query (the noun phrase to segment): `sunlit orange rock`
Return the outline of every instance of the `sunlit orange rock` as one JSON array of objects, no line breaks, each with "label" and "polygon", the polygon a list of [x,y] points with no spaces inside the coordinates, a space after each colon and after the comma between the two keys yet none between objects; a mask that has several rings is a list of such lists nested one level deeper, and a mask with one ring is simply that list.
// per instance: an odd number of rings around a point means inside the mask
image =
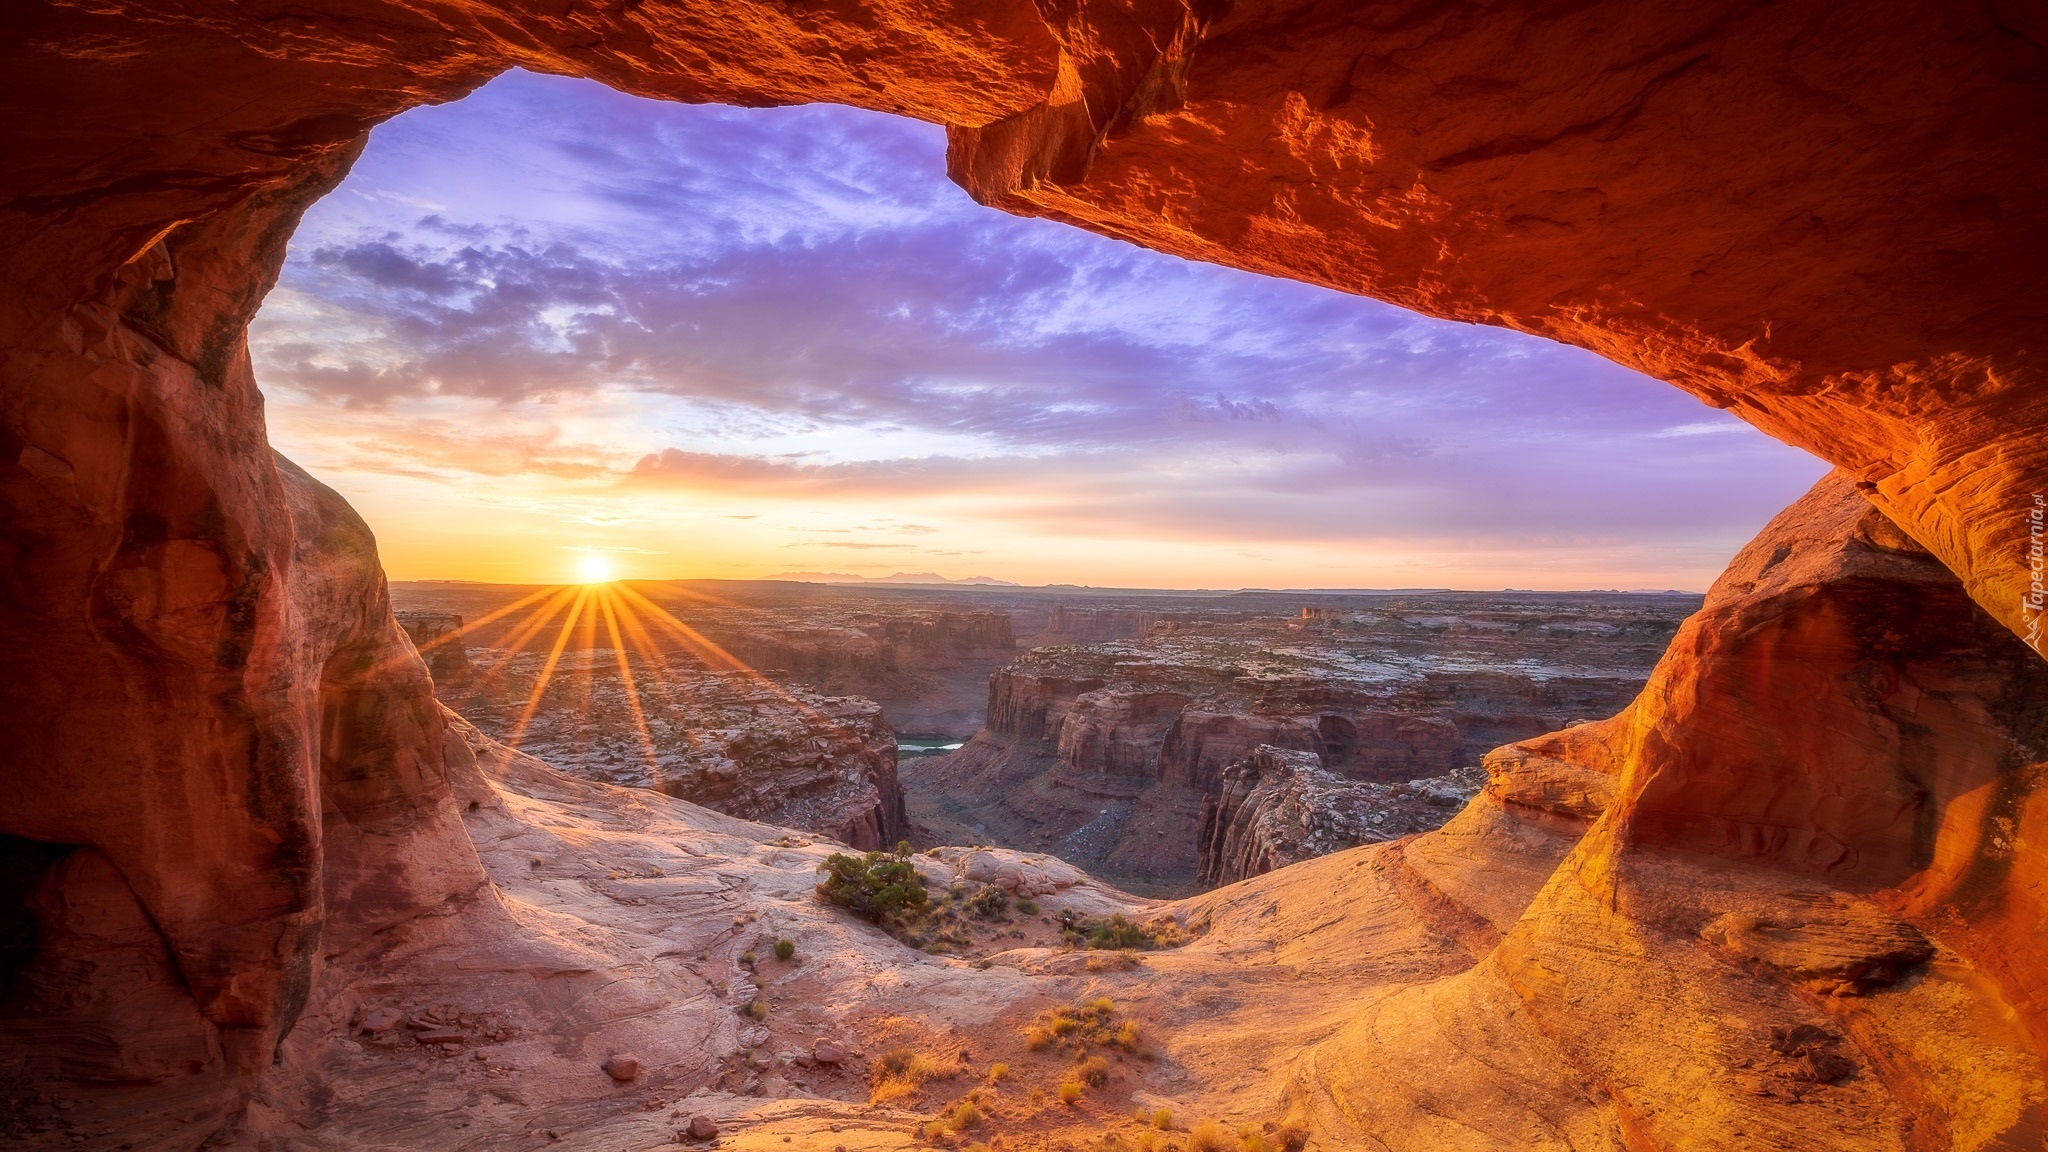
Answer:
[{"label": "sunlit orange rock", "polygon": [[[112,1003],[139,1006],[139,1033],[94,1067],[192,1084],[178,1116],[232,1107],[316,990],[323,955],[479,890],[428,678],[391,618],[367,532],[333,498],[270,457],[243,337],[301,210],[339,181],[370,127],[405,108],[458,97],[508,66],[594,77],[639,95],[748,104],[835,99],[950,124],[953,174],[981,199],[1173,251],[1565,340],[1645,370],[1841,466],[1890,520],[1953,571],[1976,606],[2019,635],[2032,625],[2029,516],[2048,483],[2048,398],[2037,353],[2044,313],[2048,14],[2027,4],[1602,3],[1507,10],[1396,3],[1074,4],[923,2],[486,4],[108,2],[10,10],[0,42],[0,271],[0,647],[17,670],[0,696],[0,836],[11,865],[0,911],[47,943],[33,971],[72,989],[76,1029],[100,1028]],[[1612,802],[1583,774],[1500,795],[1567,824],[1608,803],[1583,844],[1469,980],[1474,1021],[1533,1008],[1547,1027],[1499,1041],[1502,1061],[1584,1070],[1621,1104],[1601,1112],[1576,1081],[1486,1082],[1540,1110],[1521,1131],[1547,1140],[1704,1147],[1671,1118],[1691,1107],[1722,1147],[1815,1147],[1811,1109],[1718,1105],[1763,1087],[1795,1097],[1830,1069],[1828,1044],[1743,1033],[1761,1072],[1686,1083],[1673,1045],[1720,1043],[1716,1014],[1763,1019],[1712,988],[1720,953],[1674,950],[1701,909],[1670,894],[1718,881],[1771,907],[1699,944],[1756,961],[1787,907],[1893,950],[1900,933],[1869,929],[1879,905],[1976,963],[2039,1028],[2044,991],[2042,801],[2021,753],[1993,737],[2031,731],[2021,703],[2033,668],[1879,525],[1843,516],[1846,550],[1812,570],[1744,559],[1758,587],[1890,564],[1929,595],[1867,611],[1826,593],[1771,608],[1784,627],[1697,631],[1693,697],[1647,698],[1619,728]],[[1902,1064],[1858,1063],[1845,1098],[1826,1147],[1990,1147],[2039,1137],[2001,1119],[2028,1099],[2014,1042],[1992,1037],[1973,1073],[1924,1005],[1845,1024]],[[1359,1014],[1418,1053],[1455,1020],[1436,987]],[[1435,1123],[1426,1085],[1411,1096],[1331,1096],[1413,1126]],[[13,1072],[81,1075],[10,1017]],[[1908,610],[1938,632],[1895,650],[1887,613]],[[1732,879],[1679,858],[1810,880],[1795,898],[1749,871]],[[1787,1020],[1818,1011],[1791,990],[1769,1008]],[[1939,958],[1926,988],[1969,998]],[[1996,1100],[1966,1098],[1974,1074]]]}]

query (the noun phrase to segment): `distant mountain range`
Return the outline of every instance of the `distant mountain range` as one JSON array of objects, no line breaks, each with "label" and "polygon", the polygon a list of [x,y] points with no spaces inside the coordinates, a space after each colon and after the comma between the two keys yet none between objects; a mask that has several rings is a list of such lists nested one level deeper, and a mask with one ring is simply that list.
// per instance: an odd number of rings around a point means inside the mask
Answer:
[{"label": "distant mountain range", "polygon": [[1020,587],[1016,582],[985,576],[974,576],[958,579],[949,579],[932,572],[916,573],[900,572],[884,577],[869,577],[853,574],[803,571],[778,573],[763,579],[842,584],[903,584],[974,585]]}]

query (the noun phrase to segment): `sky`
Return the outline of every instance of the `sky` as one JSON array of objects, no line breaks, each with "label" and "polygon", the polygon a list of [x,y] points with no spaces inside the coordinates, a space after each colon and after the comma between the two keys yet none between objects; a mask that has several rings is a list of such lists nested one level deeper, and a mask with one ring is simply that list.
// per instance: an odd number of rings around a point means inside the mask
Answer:
[{"label": "sky", "polygon": [[513,72],[456,104],[412,110],[379,127],[349,178],[308,213],[250,336],[274,445],[345,495],[372,525],[392,578],[556,583],[598,570],[639,578],[757,578],[789,572],[986,576],[1022,583],[1138,587],[1705,588],[1737,548],[1824,472],[1824,465],[1667,386],[1578,349],[1498,329],[1432,320],[1365,298],[1161,255],[1056,223],[1021,219],[976,205],[944,176],[941,128],[838,106],[750,109],[653,103],[580,81]]}]

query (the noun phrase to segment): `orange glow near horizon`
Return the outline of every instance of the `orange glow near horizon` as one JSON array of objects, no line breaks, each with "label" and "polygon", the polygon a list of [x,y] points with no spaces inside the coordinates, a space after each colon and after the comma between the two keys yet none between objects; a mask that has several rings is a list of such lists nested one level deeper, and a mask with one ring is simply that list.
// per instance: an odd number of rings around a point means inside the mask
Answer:
[{"label": "orange glow near horizon", "polygon": [[[526,612],[493,647],[499,654],[479,671],[477,683],[487,683],[505,671],[512,660],[553,625],[555,631],[535,680],[504,742],[516,751],[529,729],[572,641],[594,650],[600,628],[613,653],[639,743],[651,770],[658,772],[658,755],[643,699],[642,676],[663,692],[669,691],[666,652],[654,632],[674,638],[682,648],[716,672],[738,673],[809,717],[824,718],[816,710],[628,584],[614,581],[549,586],[420,647],[426,652],[525,608]],[[587,713],[592,684],[590,665],[582,673],[582,707]],[[713,603],[722,603],[711,597],[692,596]]]}]

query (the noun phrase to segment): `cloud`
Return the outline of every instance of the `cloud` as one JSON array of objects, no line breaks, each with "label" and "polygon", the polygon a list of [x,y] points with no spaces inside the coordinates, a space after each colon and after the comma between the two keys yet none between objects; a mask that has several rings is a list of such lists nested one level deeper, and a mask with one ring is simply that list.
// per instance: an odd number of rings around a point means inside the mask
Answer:
[{"label": "cloud", "polygon": [[251,338],[280,444],[338,469],[423,478],[535,475],[630,500],[678,495],[855,506],[872,531],[930,535],[935,501],[1031,532],[1103,539],[1361,542],[1429,539],[1451,547],[1622,540],[1736,542],[1819,474],[1819,464],[1666,387],[1588,353],[1504,330],[1428,320],[1371,300],[1159,255],[1067,227],[984,210],[943,179],[943,135],[928,126],[832,106],[753,111],[647,103],[580,82],[510,73],[458,104],[410,112],[379,129],[346,186],[311,211]]}]

